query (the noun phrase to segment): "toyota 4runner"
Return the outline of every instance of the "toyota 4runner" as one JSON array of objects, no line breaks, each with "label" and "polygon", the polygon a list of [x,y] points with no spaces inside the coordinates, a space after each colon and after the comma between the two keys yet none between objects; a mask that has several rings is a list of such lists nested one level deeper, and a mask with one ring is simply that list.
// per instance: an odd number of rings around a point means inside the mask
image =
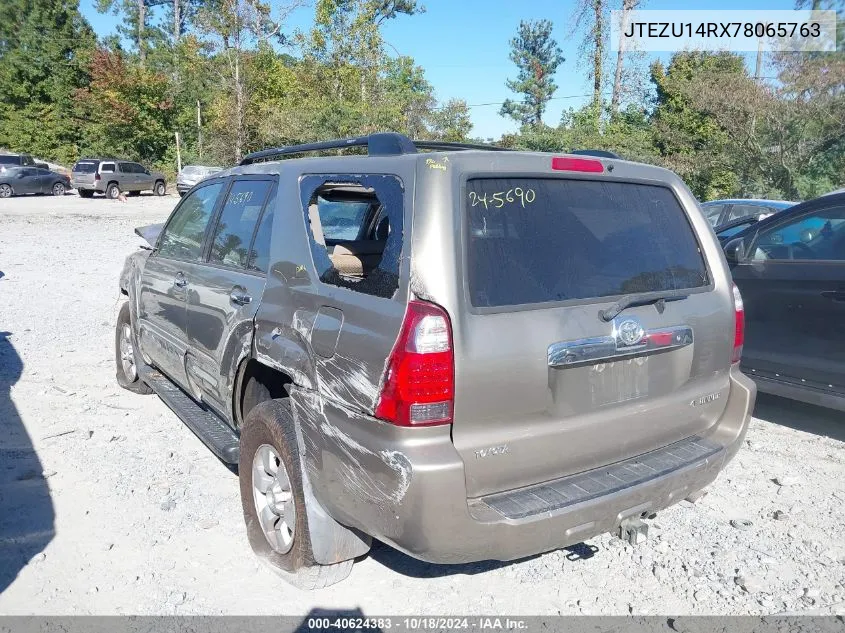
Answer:
[{"label": "toyota 4runner", "polygon": [[[255,552],[297,586],[314,588],[342,580],[375,538],[421,560],[440,563],[515,559],[573,544],[608,531],[636,536],[647,517],[710,484],[742,444],[757,391],[738,369],[743,340],[743,307],[717,240],[691,193],[675,174],[657,167],[627,162],[607,153],[554,155],[436,142],[414,142],[399,134],[383,133],[360,138],[265,150],[198,184],[183,197],[166,223],[135,230],[151,244],[128,257],[119,285],[126,298],[116,329],[117,381],[128,390],[157,394],[222,461],[237,465],[248,538]],[[283,159],[306,152],[366,147],[367,155]]]}]

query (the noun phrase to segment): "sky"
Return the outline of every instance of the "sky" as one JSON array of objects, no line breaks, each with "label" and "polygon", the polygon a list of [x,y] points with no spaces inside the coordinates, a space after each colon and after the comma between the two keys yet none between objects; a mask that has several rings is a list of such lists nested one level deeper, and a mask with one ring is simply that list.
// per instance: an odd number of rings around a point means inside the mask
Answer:
[{"label": "sky", "polygon": [[[420,15],[400,17],[387,23],[383,31],[389,53],[407,55],[425,69],[426,78],[433,86],[439,100],[462,99],[469,105],[473,129],[471,135],[478,138],[498,138],[504,133],[516,131],[516,124],[498,114],[504,99],[516,97],[506,87],[506,79],[516,77],[516,68],[509,58],[509,41],[515,34],[521,19],[550,19],[554,26],[554,36],[563,51],[566,61],[559,67],[555,77],[558,88],[544,115],[544,123],[557,125],[564,110],[581,106],[589,101],[592,84],[578,58],[580,35],[570,33],[577,1],[571,0],[421,0],[427,11]],[[722,9],[794,9],[794,0],[710,0],[693,6],[681,0],[643,0],[639,9],[705,9],[713,11],[713,20],[718,21]],[[81,9],[100,37],[113,33],[119,20],[116,16],[99,14],[94,8],[94,0],[81,0]],[[288,30],[308,27],[313,17],[313,4],[294,13],[287,22]],[[668,60],[669,54],[660,53],[648,58]],[[752,55],[747,55],[747,64],[753,63]]]}]

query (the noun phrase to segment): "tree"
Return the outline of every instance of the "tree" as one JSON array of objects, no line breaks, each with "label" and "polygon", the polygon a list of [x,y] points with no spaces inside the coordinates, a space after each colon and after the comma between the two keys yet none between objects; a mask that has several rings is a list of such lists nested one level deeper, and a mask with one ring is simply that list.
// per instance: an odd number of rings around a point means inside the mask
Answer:
[{"label": "tree", "polygon": [[74,90],[88,82],[88,64],[96,42],[93,30],[79,13],[77,0],[28,0],[18,8],[24,8],[9,25],[0,23],[0,145],[13,150],[26,151],[46,159],[66,161],[76,154],[80,128],[72,123]]},{"label": "tree", "polygon": [[589,75],[593,81],[593,93],[592,104],[594,113],[599,116],[602,110],[602,95],[603,67],[605,59],[605,40],[607,36],[606,21],[606,7],[605,0],[580,0],[580,5],[576,7],[572,30],[572,34],[581,29],[584,34],[579,50],[580,57],[589,59]]},{"label": "tree", "polygon": [[247,126],[247,111],[250,100],[249,89],[251,85],[247,79],[247,60],[255,50],[270,46],[271,40],[284,41],[281,29],[283,22],[292,11],[301,4],[297,1],[281,6],[259,0],[209,0],[198,13],[197,19],[202,33],[216,57],[216,68],[223,87],[216,104],[219,125],[217,129],[231,149],[231,155],[236,162],[240,161],[248,144],[251,140]]},{"label": "tree", "polygon": [[523,95],[521,103],[508,99],[504,102],[500,111],[500,115],[510,117],[523,125],[541,125],[544,111],[557,88],[553,77],[559,65],[565,61],[561,50],[552,36],[552,23],[546,19],[537,21],[521,21],[515,38],[510,41],[511,50],[510,59],[518,68],[517,79],[508,80],[506,84],[510,91]]},{"label": "tree", "polygon": [[437,140],[459,142],[467,139],[472,128],[472,124],[466,102],[458,99],[451,99],[441,107],[433,111],[431,115],[431,136]]},{"label": "tree", "polygon": [[[624,45],[625,39],[621,34],[626,32],[631,12],[636,8],[641,0],[622,0],[622,7],[620,35],[620,39],[617,56],[611,103],[611,113],[615,115],[618,111],[622,93],[622,81],[626,50]],[[596,95],[594,91],[594,103],[596,100]]]},{"label": "tree", "polygon": [[656,104],[651,120],[654,127],[655,146],[664,163],[683,177],[696,195],[703,199],[728,196],[738,191],[741,177],[734,168],[729,151],[731,139],[717,121],[692,100],[692,96],[703,75],[747,75],[742,58],[731,53],[681,52],[673,55],[667,69],[659,62],[652,63],[651,76],[656,89]]}]

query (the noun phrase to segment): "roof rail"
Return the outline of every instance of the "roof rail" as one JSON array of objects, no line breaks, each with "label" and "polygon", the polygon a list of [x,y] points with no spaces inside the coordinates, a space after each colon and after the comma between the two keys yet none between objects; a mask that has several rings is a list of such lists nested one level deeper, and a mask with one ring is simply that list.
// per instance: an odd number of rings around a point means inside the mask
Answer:
[{"label": "roof rail", "polygon": [[476,149],[500,151],[508,151],[504,148],[489,145],[462,143],[457,143],[442,141],[414,141],[402,134],[390,132],[385,132],[356,137],[266,149],[249,154],[240,161],[239,165],[246,165],[265,160],[273,160],[283,156],[310,152],[357,147],[366,147],[369,156],[388,156],[417,153],[418,149],[443,150],[465,150]]},{"label": "roof rail", "polygon": [[576,155],[586,155],[606,158],[621,159],[621,157],[616,153],[604,150],[582,149],[580,150],[573,150],[569,152],[569,154]]}]

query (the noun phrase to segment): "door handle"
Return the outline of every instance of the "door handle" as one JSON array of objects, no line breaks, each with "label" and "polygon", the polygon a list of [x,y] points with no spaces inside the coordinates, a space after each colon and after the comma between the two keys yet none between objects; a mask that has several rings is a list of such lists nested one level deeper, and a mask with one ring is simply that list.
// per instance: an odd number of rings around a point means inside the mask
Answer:
[{"label": "door handle", "polygon": [[179,272],[181,273],[177,273],[176,277],[174,280],[173,284],[175,287],[182,288],[186,287],[188,285],[188,281],[184,277],[183,273]]},{"label": "door handle", "polygon": [[845,302],[845,290],[836,290],[834,291],[825,291],[821,292],[821,296],[836,302]]},{"label": "door handle", "polygon": [[231,302],[237,305],[241,305],[241,306],[249,304],[251,301],[251,297],[240,289],[236,287],[231,292],[229,296]]}]

